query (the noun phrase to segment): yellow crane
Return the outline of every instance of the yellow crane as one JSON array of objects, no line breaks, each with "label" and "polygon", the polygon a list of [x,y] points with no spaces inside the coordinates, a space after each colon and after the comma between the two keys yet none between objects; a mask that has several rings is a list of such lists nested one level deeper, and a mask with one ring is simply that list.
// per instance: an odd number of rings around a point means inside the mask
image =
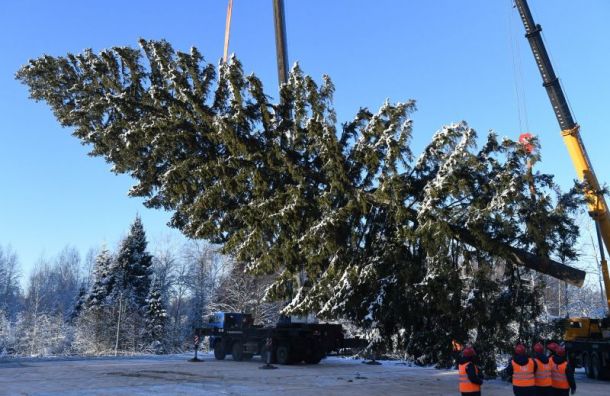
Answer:
[{"label": "yellow crane", "polygon": [[[601,257],[601,265],[607,305],[610,313],[610,278],[604,248],[610,253],[610,215],[603,191],[596,176],[580,135],[580,127],[574,120],[558,78],[555,73],[541,35],[542,27],[534,22],[527,0],[514,0],[525,28],[527,38],[531,48],[554,112],[561,129],[561,134],[579,178],[584,183],[584,192],[587,202],[589,214],[595,222]],[[584,367],[588,376],[592,378],[610,378],[610,315],[603,319],[579,318],[569,318],[564,338],[571,358]]]}]

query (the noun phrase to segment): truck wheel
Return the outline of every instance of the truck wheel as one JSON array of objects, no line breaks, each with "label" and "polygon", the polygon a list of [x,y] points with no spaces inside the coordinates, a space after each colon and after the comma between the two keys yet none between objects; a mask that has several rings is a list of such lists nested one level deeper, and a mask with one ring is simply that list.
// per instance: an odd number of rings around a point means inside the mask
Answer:
[{"label": "truck wheel", "polygon": [[289,347],[286,345],[281,345],[277,347],[276,353],[277,361],[279,364],[286,365],[290,363],[289,356]]},{"label": "truck wheel", "polygon": [[312,343],[304,359],[305,363],[310,364],[318,364],[325,355],[323,347],[320,343]]},{"label": "truck wheel", "polygon": [[317,364],[322,360],[323,356],[322,354],[313,354],[315,355],[311,355],[306,358],[305,361],[308,364]]},{"label": "truck wheel", "polygon": [[215,343],[214,348],[214,355],[216,360],[224,360],[226,356],[226,353],[223,342],[219,342],[221,341]]},{"label": "truck wheel", "polygon": [[233,343],[232,352],[232,354],[233,360],[238,361],[242,361],[244,357],[243,350],[243,346],[241,342],[237,341]]},{"label": "truck wheel", "polygon": [[599,380],[603,379],[603,374],[602,370],[601,361],[596,353],[593,353],[591,359],[592,374],[594,379]]},{"label": "truck wheel", "polygon": [[588,378],[593,378],[593,374],[590,357],[588,353],[584,353],[582,356],[582,365],[585,370],[585,373]]}]

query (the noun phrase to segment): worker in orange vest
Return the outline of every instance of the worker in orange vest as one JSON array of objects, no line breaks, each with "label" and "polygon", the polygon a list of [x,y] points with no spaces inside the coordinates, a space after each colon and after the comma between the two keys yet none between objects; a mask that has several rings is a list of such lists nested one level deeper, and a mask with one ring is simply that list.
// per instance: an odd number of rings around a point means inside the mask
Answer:
[{"label": "worker in orange vest", "polygon": [[574,376],[574,367],[566,360],[566,350],[562,347],[558,346],[555,350],[555,354],[551,359],[551,369],[552,387],[556,396],[566,396],[570,394],[570,390],[573,395],[576,391],[576,386]]},{"label": "worker in orange vest", "polygon": [[459,390],[463,396],[481,396],[481,388],[483,381],[482,376],[479,369],[474,362],[476,355],[476,351],[471,347],[466,347],[462,352],[462,356],[458,362],[459,378]]},{"label": "worker in orange vest", "polygon": [[509,376],[512,376],[513,391],[515,396],[536,396],[535,375],[537,369],[536,362],[527,356],[526,349],[523,344],[517,344],[515,347],[514,354],[505,371]]},{"label": "worker in orange vest", "polygon": [[536,394],[538,396],[553,396],[551,373],[551,364],[548,356],[544,352],[544,348],[541,343],[537,343],[533,346],[534,356],[534,361],[536,364],[535,378]]}]

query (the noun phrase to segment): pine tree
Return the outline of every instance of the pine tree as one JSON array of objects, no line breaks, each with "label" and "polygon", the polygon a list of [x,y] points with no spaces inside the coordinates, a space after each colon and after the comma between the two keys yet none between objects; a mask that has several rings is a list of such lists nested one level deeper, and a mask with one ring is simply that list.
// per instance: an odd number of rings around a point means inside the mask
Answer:
[{"label": "pine tree", "polygon": [[22,298],[22,293],[19,284],[20,273],[19,270],[19,264],[17,255],[10,246],[4,247],[0,244],[0,310],[6,314],[9,321],[14,320],[18,312],[21,308]]},{"label": "pine tree", "polygon": [[86,303],[87,308],[97,307],[98,308],[104,305],[114,286],[115,281],[111,270],[113,267],[113,258],[106,246],[103,246],[95,260],[95,266],[93,274],[93,282]]},{"label": "pine tree", "polygon": [[146,336],[151,343],[155,343],[161,345],[165,344],[166,338],[166,332],[167,312],[164,305],[161,293],[161,284],[155,279],[151,287],[150,292],[146,301]]},{"label": "pine tree", "polygon": [[69,317],[70,322],[73,322],[80,314],[85,307],[87,302],[87,291],[84,285],[80,285],[79,292]]},{"label": "pine tree", "polygon": [[121,243],[116,259],[116,264],[113,271],[116,281],[115,286],[115,293],[119,292],[133,297],[136,306],[141,307],[145,306],[150,287],[150,278],[152,274],[152,256],[146,251],[147,247],[146,235],[140,217],[136,216],[134,223],[132,224],[128,235]]},{"label": "pine tree", "polygon": [[[114,172],[131,174],[137,183],[129,193],[145,199],[145,206],[173,211],[171,224],[190,237],[218,243],[254,274],[279,274],[265,296],[269,299],[291,299],[283,313],[315,313],[321,317],[345,317],[371,330],[372,343],[381,348],[400,348],[423,363],[449,364],[452,339],[500,348],[519,337],[527,337],[540,311],[538,288],[531,285],[532,272],[522,268],[524,257],[550,259],[559,255],[574,255],[572,246],[560,243],[578,234],[572,215],[581,199],[574,190],[561,194],[550,175],[526,170],[540,158],[529,154],[519,143],[490,134],[479,149],[476,132],[464,122],[443,126],[416,159],[410,149],[415,102],[384,103],[376,113],[362,107],[352,121],[338,125],[332,102],[334,86],[326,75],[320,86],[295,65],[276,105],[264,92],[261,81],[254,75],[245,76],[237,58],[220,65],[217,72],[194,47],[189,53],[177,52],[165,41],[140,41],[142,51],[119,46],[96,55],[91,51],[64,57],[47,56],[31,61],[16,76],[29,86],[32,99],[47,101],[62,125],[74,127],[74,135],[92,147],[92,155],[101,156],[114,165]],[[132,257],[128,243],[118,256]]]},{"label": "pine tree", "polygon": [[114,345],[113,331],[111,325],[114,321],[113,309],[115,302],[112,297],[112,293],[115,283],[115,275],[113,271],[116,260],[104,244],[95,258],[90,290],[85,299],[84,308],[77,317],[75,323],[76,331],[74,345],[81,353],[90,354],[109,353]]}]

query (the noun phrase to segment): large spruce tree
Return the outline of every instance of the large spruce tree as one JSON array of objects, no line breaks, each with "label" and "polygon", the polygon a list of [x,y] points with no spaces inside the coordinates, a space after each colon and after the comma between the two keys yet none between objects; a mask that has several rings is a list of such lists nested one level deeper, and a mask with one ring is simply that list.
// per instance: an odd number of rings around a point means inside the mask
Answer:
[{"label": "large spruce tree", "polygon": [[[319,85],[295,66],[280,92],[280,101],[272,102],[255,75],[244,76],[241,64],[234,58],[216,70],[194,47],[189,53],[177,52],[165,41],[140,41],[141,49],[122,47],[61,57],[45,56],[31,61],[16,74],[30,89],[32,99],[47,101],[61,125],[74,128],[74,135],[92,148],[91,155],[101,156],[112,164],[114,173],[128,173],[137,181],[129,195],[146,198],[146,206],[174,211],[171,224],[190,237],[216,242],[254,273],[281,273],[267,293],[268,298],[289,299],[285,313],[313,312],[322,317],[346,317],[372,329],[373,340],[382,345],[401,348],[422,362],[448,362],[452,339],[484,346],[490,353],[527,334],[539,311],[538,290],[530,285],[528,271],[517,267],[510,249],[517,248],[542,257],[551,257],[560,249],[572,256],[574,251],[561,242],[577,234],[571,214],[577,201],[574,191],[562,195],[549,174],[527,174],[527,161],[535,161],[518,143],[489,134],[480,149],[475,131],[463,122],[442,127],[418,158],[410,150],[415,102],[384,103],[376,113],[362,107],[352,120],[338,125],[332,103],[333,85],[327,76]],[[305,282],[293,282],[302,270]]]}]

